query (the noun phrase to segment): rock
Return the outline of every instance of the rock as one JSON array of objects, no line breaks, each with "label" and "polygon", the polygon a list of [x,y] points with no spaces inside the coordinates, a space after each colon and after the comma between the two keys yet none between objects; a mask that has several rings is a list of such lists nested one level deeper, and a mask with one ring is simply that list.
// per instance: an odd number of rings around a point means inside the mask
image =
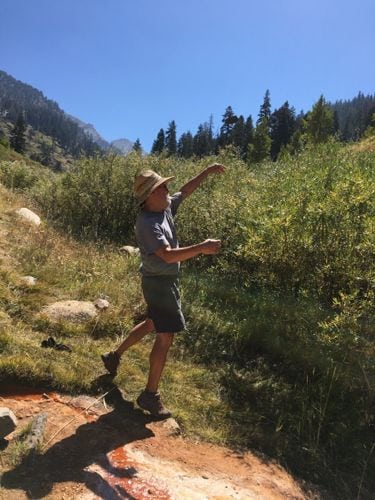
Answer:
[{"label": "rock", "polygon": [[30,210],[24,207],[17,210],[16,211],[17,214],[24,219],[37,226],[41,225],[41,220],[39,216]]},{"label": "rock", "polygon": [[36,285],[37,279],[35,277],[29,276],[24,276],[20,278],[20,279],[23,283],[29,286],[33,286]]},{"label": "rock", "polygon": [[139,248],[136,248],[132,246],[127,246],[129,245],[121,247],[120,246],[120,251],[130,256],[137,256],[141,253],[140,252]]},{"label": "rock", "polygon": [[173,418],[169,418],[163,421],[162,420],[161,425],[166,432],[167,430],[167,435],[170,436],[176,436],[181,434],[181,429],[179,425],[175,419]]},{"label": "rock", "polygon": [[100,310],[106,309],[109,307],[109,303],[108,300],[100,298],[98,298],[98,299],[93,302],[95,303],[93,303],[96,308]]},{"label": "rock", "polygon": [[97,316],[97,311],[93,303],[88,301],[81,301],[69,300],[67,301],[59,301],[43,308],[42,313],[46,315],[50,319],[55,321],[64,320],[78,323],[90,320]]},{"label": "rock", "polygon": [[17,419],[14,414],[11,410],[5,407],[0,407],[0,439],[3,438],[12,432],[13,432],[17,425],[18,424]]},{"label": "rock", "polygon": [[30,431],[27,436],[24,442],[25,447],[30,450],[35,448],[42,443],[43,437],[47,419],[47,413],[41,413],[32,419]]}]

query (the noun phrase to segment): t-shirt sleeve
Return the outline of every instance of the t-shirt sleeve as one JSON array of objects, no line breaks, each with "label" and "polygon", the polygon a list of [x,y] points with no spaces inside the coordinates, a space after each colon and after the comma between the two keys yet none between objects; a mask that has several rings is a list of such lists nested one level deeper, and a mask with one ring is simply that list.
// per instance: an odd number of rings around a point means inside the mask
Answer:
[{"label": "t-shirt sleeve", "polygon": [[179,207],[179,206],[183,200],[182,194],[181,192],[177,192],[171,196],[171,205],[170,205],[172,216],[175,216]]},{"label": "t-shirt sleeve", "polygon": [[169,243],[162,231],[160,226],[157,222],[149,225],[145,225],[142,229],[142,240],[144,247],[145,251],[149,254],[156,253],[154,252],[163,247],[169,246]]}]

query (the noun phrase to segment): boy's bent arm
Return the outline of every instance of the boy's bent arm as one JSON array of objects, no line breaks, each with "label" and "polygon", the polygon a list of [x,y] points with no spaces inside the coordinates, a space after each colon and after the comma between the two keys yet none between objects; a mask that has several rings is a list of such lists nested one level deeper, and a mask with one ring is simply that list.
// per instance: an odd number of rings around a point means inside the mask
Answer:
[{"label": "boy's bent arm", "polygon": [[167,263],[175,263],[187,260],[195,257],[201,254],[209,255],[218,253],[220,248],[221,244],[220,240],[216,240],[208,239],[201,243],[193,245],[187,247],[177,248],[172,248],[169,246],[164,246],[157,250],[155,253],[157,256]]}]

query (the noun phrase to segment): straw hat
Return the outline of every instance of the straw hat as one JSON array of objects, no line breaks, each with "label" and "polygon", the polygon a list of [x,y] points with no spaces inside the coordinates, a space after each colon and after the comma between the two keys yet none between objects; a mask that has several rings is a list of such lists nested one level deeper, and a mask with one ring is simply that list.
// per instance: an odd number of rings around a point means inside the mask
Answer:
[{"label": "straw hat", "polygon": [[140,174],[135,177],[134,186],[134,193],[138,201],[138,204],[141,205],[156,188],[165,183],[175,178],[173,176],[164,178],[159,175],[155,172],[151,170],[146,170]]}]

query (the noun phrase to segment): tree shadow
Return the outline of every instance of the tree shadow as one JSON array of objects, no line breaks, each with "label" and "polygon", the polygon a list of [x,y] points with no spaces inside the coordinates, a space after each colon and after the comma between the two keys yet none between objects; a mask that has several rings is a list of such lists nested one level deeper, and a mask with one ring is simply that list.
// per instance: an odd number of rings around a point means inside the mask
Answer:
[{"label": "tree shadow", "polygon": [[5,489],[18,489],[23,490],[28,498],[41,498],[51,493],[54,483],[72,482],[85,484],[92,492],[102,498],[113,499],[134,498],[125,491],[123,485],[114,487],[104,480],[99,473],[88,470],[88,466],[97,465],[117,478],[131,478],[137,474],[137,470],[133,466],[125,467],[114,467],[110,462],[107,456],[109,452],[134,441],[150,438],[155,435],[145,425],[155,420],[151,417],[147,416],[140,410],[134,408],[133,403],[125,399],[119,389],[107,375],[94,380],[95,387],[110,390],[105,399],[106,403],[113,408],[110,412],[99,417],[95,422],[83,424],[77,428],[75,434],[63,439],[52,446],[43,454],[34,453],[26,458],[12,470],[5,472],[1,478],[1,486]]}]

